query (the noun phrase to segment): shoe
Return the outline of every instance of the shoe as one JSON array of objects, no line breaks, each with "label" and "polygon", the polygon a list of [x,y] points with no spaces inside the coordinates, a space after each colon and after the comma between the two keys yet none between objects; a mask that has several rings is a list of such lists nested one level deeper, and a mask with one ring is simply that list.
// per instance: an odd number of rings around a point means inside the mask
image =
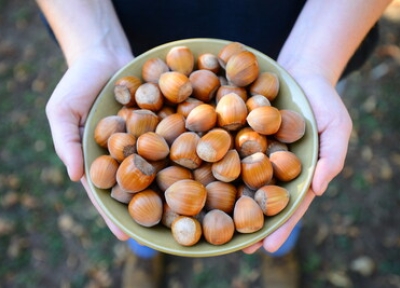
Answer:
[{"label": "shoe", "polygon": [[137,256],[131,252],[129,252],[124,266],[122,277],[122,288],[156,288],[160,287],[162,274],[163,274],[163,256],[161,253],[157,253],[154,257],[150,258],[142,258]]},{"label": "shoe", "polygon": [[263,287],[280,288],[296,288],[300,287],[300,268],[296,253],[292,249],[292,251],[285,255],[280,257],[273,257],[264,252],[263,251],[261,256],[262,262],[262,279]]}]

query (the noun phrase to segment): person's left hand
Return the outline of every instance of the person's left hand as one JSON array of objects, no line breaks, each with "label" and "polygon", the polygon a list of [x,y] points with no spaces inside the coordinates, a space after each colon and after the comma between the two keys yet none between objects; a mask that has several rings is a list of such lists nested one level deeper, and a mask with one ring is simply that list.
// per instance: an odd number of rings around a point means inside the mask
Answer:
[{"label": "person's left hand", "polygon": [[328,80],[321,76],[306,73],[302,71],[289,71],[304,91],[308,99],[315,116],[317,124],[319,136],[319,156],[315,171],[310,188],[307,192],[304,199],[299,207],[286,223],[262,241],[261,241],[242,250],[246,253],[253,253],[262,246],[269,252],[275,252],[286,240],[295,226],[303,217],[316,195],[319,196],[323,194],[334,177],[338,175],[343,168],[347,152],[348,144],[352,128],[352,122],[347,110],[335,88]]}]

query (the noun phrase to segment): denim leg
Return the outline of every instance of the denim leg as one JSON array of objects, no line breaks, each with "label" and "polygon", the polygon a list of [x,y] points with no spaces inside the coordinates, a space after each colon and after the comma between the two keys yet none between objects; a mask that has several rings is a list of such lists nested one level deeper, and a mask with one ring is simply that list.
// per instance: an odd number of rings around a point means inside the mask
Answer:
[{"label": "denim leg", "polygon": [[294,248],[297,243],[300,234],[301,228],[301,223],[299,222],[294,228],[288,238],[280,248],[276,251],[272,253],[266,252],[268,254],[272,256],[273,257],[281,257],[289,253]]},{"label": "denim leg", "polygon": [[128,246],[135,255],[142,258],[150,258],[154,257],[157,253],[157,251],[153,249],[146,246],[144,246],[135,241],[134,239],[130,238],[127,242]]}]

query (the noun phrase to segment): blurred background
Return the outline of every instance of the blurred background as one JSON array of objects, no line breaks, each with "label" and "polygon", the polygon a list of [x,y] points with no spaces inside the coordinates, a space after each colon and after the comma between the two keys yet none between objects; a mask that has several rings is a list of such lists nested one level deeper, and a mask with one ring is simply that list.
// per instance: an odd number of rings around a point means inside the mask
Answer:
[{"label": "blurred background", "polygon": [[[80,184],[70,182],[62,164],[55,154],[45,113],[45,105],[55,86],[67,68],[57,46],[49,37],[40,20],[35,1],[0,0],[0,116],[0,255],[0,287],[119,287],[121,272],[127,251],[124,244],[116,240],[92,206]],[[381,19],[381,41],[373,56],[363,68],[349,77],[343,96],[354,122],[354,128],[345,169],[332,183],[324,196],[316,199],[304,219],[298,249],[301,265],[303,287],[400,287],[400,128],[400,3],[396,0]],[[260,263],[257,255],[248,255],[238,252],[229,255],[204,259],[192,259],[169,256],[166,260],[166,272],[165,287],[259,287]]]}]

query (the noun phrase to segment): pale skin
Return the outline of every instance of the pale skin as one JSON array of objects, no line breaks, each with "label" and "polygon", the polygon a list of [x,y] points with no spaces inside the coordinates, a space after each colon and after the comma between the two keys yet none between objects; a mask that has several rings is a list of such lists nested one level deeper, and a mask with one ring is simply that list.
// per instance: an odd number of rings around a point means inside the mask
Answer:
[{"label": "pale skin", "polygon": [[[369,30],[379,18],[391,1],[387,0],[338,0],[332,1],[308,0],[278,58],[278,63],[288,70],[304,91],[311,105],[316,118],[319,135],[319,157],[311,186],[299,208],[285,224],[262,241],[244,249],[244,253],[253,253],[261,247],[270,252],[276,251],[285,241],[294,227],[302,218],[315,197],[323,194],[332,180],[340,173],[343,168],[352,126],[352,122],[347,110],[335,89],[338,80],[347,63]],[[46,110],[51,129],[56,152],[67,168],[68,174],[72,181],[81,181],[93,203],[114,235],[121,240],[127,240],[128,236],[108,219],[95,200],[87,185],[84,169],[81,139],[87,115],[99,92],[111,75],[134,58],[126,38],[110,1],[83,0],[36,0],[48,20],[59,42],[68,65],[68,69],[54,91],[47,105]]]}]

